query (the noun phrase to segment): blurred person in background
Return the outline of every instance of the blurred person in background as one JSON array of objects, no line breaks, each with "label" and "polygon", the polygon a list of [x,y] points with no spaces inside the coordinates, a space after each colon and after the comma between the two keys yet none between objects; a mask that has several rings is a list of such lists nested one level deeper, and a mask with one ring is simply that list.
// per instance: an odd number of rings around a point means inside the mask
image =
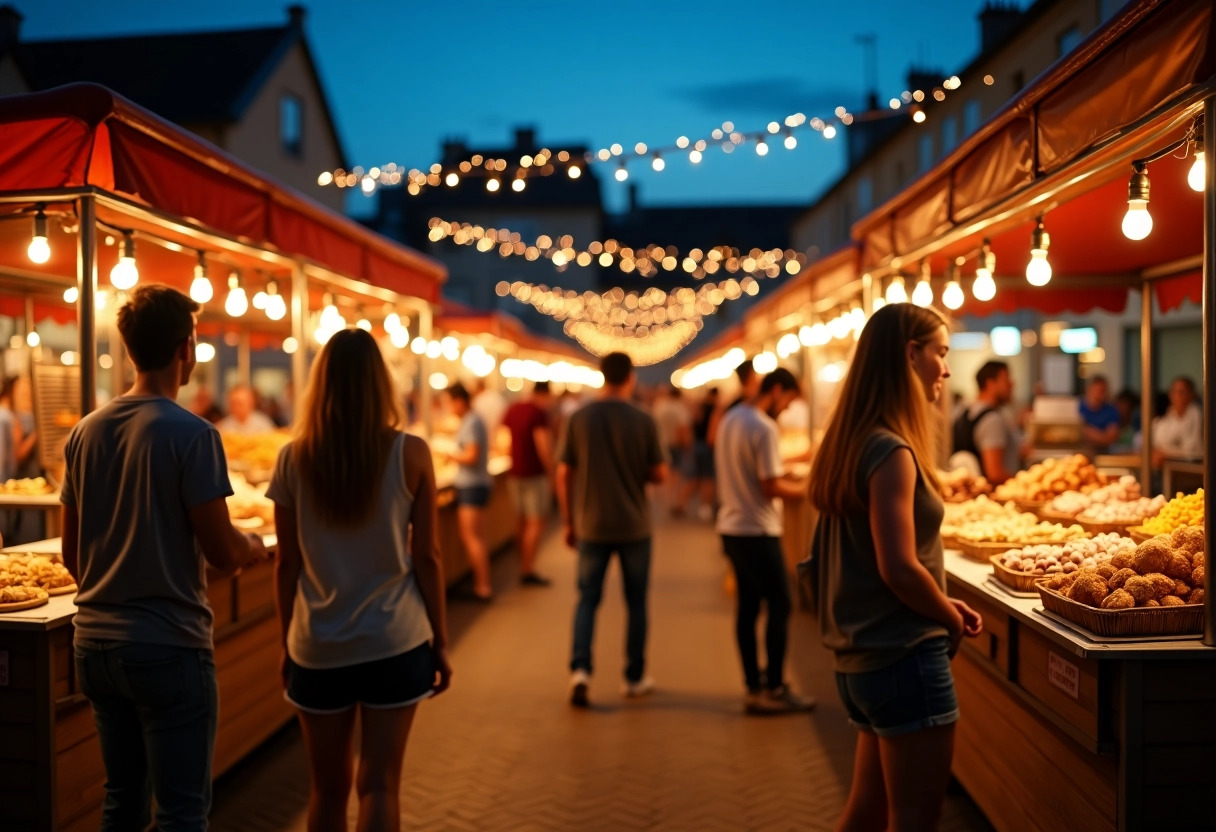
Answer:
[{"label": "blurred person in background", "polygon": [[1094,453],[1105,453],[1118,438],[1121,419],[1118,409],[1108,401],[1109,393],[1109,384],[1105,376],[1095,375],[1090,379],[1085,395],[1080,404],[1079,410],[1083,425],[1083,432],[1085,440]]},{"label": "blurred person in background", "polygon": [[[22,479],[31,479],[45,476],[38,453],[38,440],[31,382],[28,376],[20,375],[12,379],[10,394],[13,415],[12,434],[12,466],[9,478]],[[46,538],[44,513],[38,510],[26,509],[11,512],[9,533],[4,538],[6,545],[15,545],[39,541]]]},{"label": "blurred person in background", "polygon": [[678,387],[671,386],[660,391],[653,405],[652,414],[658,427],[660,440],[669,461],[671,475],[665,487],[668,505],[673,516],[681,516],[685,511],[679,499],[685,486],[685,475],[691,464],[692,442],[692,417]]},{"label": "blurred person in background", "polygon": [[1120,414],[1120,429],[1116,444],[1120,450],[1132,452],[1140,447],[1141,419],[1141,397],[1135,391],[1125,388],[1116,395],[1114,403]]},{"label": "blurred person in background", "polygon": [[1169,392],[1170,406],[1165,413],[1154,421],[1151,435],[1153,448],[1152,465],[1159,468],[1167,459],[1192,460],[1202,459],[1204,454],[1202,411],[1196,400],[1197,396],[1194,382],[1189,377],[1179,376],[1172,382]]},{"label": "blurred person in background", "polygon": [[237,384],[228,391],[228,415],[216,424],[221,433],[241,434],[246,435],[269,433],[275,431],[275,424],[269,417],[256,408],[256,393],[249,385]]},{"label": "blurred person in background", "polygon": [[698,517],[708,522],[713,519],[715,500],[715,473],[714,452],[710,439],[711,427],[717,419],[719,406],[719,389],[711,386],[706,391],[700,403],[694,408],[691,427],[692,445],[692,462],[685,489],[677,507],[680,513],[686,511],[690,500],[695,493],[699,495]]},{"label": "blurred person in background", "polygon": [[191,412],[215,425],[223,419],[224,415],[214,400],[214,396],[209,386],[200,383],[196,388],[189,407]]},{"label": "blurred person in background", "polygon": [[471,396],[466,388],[458,382],[451,385],[447,391],[449,409],[460,421],[454,439],[456,448],[448,457],[459,465],[454,481],[457,497],[457,515],[460,537],[468,558],[473,576],[473,599],[482,602],[490,602],[493,596],[488,549],[485,540],[485,511],[492,495],[493,481],[488,471],[489,433],[480,415],[473,410]]},{"label": "blurred person in background", "polygon": [[510,431],[512,464],[509,476],[518,523],[516,537],[521,583],[526,586],[548,586],[550,581],[535,571],[535,563],[541,537],[551,512],[553,499],[552,482],[554,466],[554,442],[549,413],[552,404],[549,382],[541,381],[535,383],[530,396],[511,405],[505,414],[504,425]]}]

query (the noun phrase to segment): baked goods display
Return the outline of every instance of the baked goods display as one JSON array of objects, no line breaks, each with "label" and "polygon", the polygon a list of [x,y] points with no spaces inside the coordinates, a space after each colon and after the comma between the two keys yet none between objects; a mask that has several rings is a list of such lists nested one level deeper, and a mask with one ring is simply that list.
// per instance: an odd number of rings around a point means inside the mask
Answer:
[{"label": "baked goods display", "polygon": [[29,609],[46,604],[49,600],[49,593],[42,588],[18,585],[0,587],[0,613]]},{"label": "baked goods display", "polygon": [[1071,573],[1088,568],[1096,568],[1099,564],[1108,562],[1117,555],[1124,554],[1135,550],[1137,544],[1129,538],[1115,534],[1100,534],[1088,539],[1071,541],[1061,544],[1041,544],[1012,549],[1001,556],[1001,563],[1007,569],[1024,574],[1039,576]]},{"label": "baked goods display", "polygon": [[1106,476],[1100,473],[1084,455],[1078,454],[1059,459],[1050,458],[1019,472],[1009,480],[995,489],[993,495],[999,501],[1013,500],[1028,503],[1039,503],[1050,500],[1069,491],[1075,491],[1087,494],[1106,484],[1108,480]]},{"label": "baked goods display", "polygon": [[1044,578],[1039,584],[1082,604],[1108,610],[1196,605],[1203,603],[1206,557],[1204,528],[1199,526],[1182,526],[1169,535],[1159,535],[1092,567],[1083,568],[1070,573],[1061,572]]},{"label": "baked goods display", "polygon": [[252,529],[273,525],[274,519],[274,503],[265,496],[265,486],[257,487],[250,484],[242,474],[230,471],[229,474],[234,493],[227,501],[230,517],[235,521],[243,521],[236,524],[243,528]]},{"label": "baked goods display", "polygon": [[243,434],[221,433],[221,440],[230,466],[266,472],[273,471],[280,449],[291,440],[290,434],[276,431],[269,433],[247,435]]},{"label": "baked goods display", "polygon": [[967,523],[959,527],[953,536],[959,541],[965,543],[1002,543],[1021,544],[1060,543],[1087,538],[1088,534],[1080,525],[1066,525],[1041,521],[1033,514],[1020,513],[1015,515],[998,516]]},{"label": "baked goods display", "polygon": [[1166,504],[1165,496],[1159,495],[1152,498],[1143,497],[1128,501],[1116,501],[1095,504],[1077,516],[1077,520],[1083,523],[1102,524],[1119,524],[1128,525],[1139,524],[1157,515]]},{"label": "baked goods display", "polygon": [[46,556],[30,554],[0,554],[0,613],[33,608],[47,603],[49,596],[67,594],[76,591],[75,580],[63,565]]},{"label": "baked goods display", "polygon": [[1086,494],[1079,491],[1068,491],[1052,499],[1044,509],[1054,514],[1076,517],[1097,505],[1124,502],[1132,502],[1140,499],[1142,495],[1138,481],[1134,476],[1126,475]]},{"label": "baked goods display", "polygon": [[958,503],[991,493],[993,488],[985,477],[972,475],[966,468],[959,468],[949,472],[939,472],[939,481],[941,485],[944,499],[951,503]]},{"label": "baked goods display", "polygon": [[1143,523],[1143,531],[1152,535],[1170,534],[1182,527],[1202,527],[1204,523],[1204,492],[1201,487],[1196,493],[1188,495],[1178,494],[1161,508],[1157,514]]},{"label": "baked goods display", "polygon": [[43,476],[34,478],[10,479],[0,485],[0,494],[26,496],[34,496],[52,494],[56,491]]}]

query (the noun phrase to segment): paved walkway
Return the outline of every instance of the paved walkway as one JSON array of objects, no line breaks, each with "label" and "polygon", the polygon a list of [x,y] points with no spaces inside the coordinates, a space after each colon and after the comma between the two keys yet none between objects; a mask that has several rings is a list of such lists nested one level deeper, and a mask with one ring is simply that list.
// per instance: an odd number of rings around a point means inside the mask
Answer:
[{"label": "paved walkway", "polygon": [[[820,706],[809,716],[757,718],[742,715],[741,673],[733,640],[733,601],[724,591],[725,561],[710,527],[691,521],[665,523],[657,532],[652,580],[649,668],[661,688],[652,698],[627,702],[620,696],[619,668],[623,666],[624,608],[616,565],[611,570],[598,622],[596,652],[598,672],[591,689],[592,710],[572,710],[566,701],[568,647],[574,603],[574,556],[552,532],[546,540],[539,567],[556,580],[552,589],[516,589],[513,556],[502,557],[495,567],[499,600],[488,608],[456,602],[452,607],[454,684],[449,694],[421,706],[408,749],[402,799],[403,828],[426,830],[831,830],[847,796],[854,736],[836,696],[830,666],[809,614],[797,613],[792,621],[790,673],[796,687],[817,697]],[[220,832],[303,830],[308,772],[298,731],[292,726],[217,783],[212,827]],[[944,830],[989,830],[989,826],[964,793],[950,793]]]}]

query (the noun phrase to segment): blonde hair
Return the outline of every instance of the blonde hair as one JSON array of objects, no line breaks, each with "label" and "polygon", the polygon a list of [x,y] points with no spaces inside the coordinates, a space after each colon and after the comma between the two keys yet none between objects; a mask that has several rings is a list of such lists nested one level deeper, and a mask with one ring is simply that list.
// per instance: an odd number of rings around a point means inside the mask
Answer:
[{"label": "blonde hair", "polygon": [[305,489],[311,498],[310,508],[323,522],[338,527],[354,527],[367,518],[374,509],[387,458],[403,421],[390,377],[377,343],[371,335],[357,328],[336,332],[323,347],[313,366],[303,403],[292,450]]},{"label": "blonde hair", "polygon": [[936,473],[937,442],[930,405],[922,385],[905,355],[909,342],[925,345],[942,326],[949,328],[949,320],[937,310],[906,303],[886,305],[871,317],[860,336],[852,362],[813,465],[809,490],[811,502],[823,513],[838,517],[865,506],[864,484],[858,482],[858,470],[865,440],[878,427],[892,432],[908,443],[922,475],[932,489],[940,489]]}]

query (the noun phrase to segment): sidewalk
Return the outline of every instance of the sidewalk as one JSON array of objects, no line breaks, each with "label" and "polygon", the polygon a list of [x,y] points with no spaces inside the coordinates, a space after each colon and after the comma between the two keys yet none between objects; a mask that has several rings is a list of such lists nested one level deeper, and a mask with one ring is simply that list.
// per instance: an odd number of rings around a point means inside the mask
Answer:
[{"label": "sidewalk", "polygon": [[[820,706],[809,716],[755,718],[742,715],[742,676],[733,639],[733,600],[722,590],[726,564],[710,527],[693,521],[667,521],[657,530],[651,589],[651,629],[648,670],[660,685],[654,697],[627,702],[620,694],[624,633],[624,607],[616,564],[610,572],[598,621],[591,710],[574,710],[566,703],[567,663],[575,596],[575,556],[552,531],[547,537],[538,566],[556,580],[550,589],[520,589],[514,584],[514,556],[501,558],[495,569],[499,598],[489,607],[452,604],[454,682],[451,692],[421,706],[407,753],[402,805],[405,830],[832,830],[847,794],[854,737],[835,693],[830,663],[808,614],[797,612],[791,622],[790,677],[797,688],[816,697]],[[220,832],[303,830],[308,771],[297,729],[283,732],[217,784],[212,826]],[[951,791],[943,830],[989,830],[988,824],[964,793]]]}]

